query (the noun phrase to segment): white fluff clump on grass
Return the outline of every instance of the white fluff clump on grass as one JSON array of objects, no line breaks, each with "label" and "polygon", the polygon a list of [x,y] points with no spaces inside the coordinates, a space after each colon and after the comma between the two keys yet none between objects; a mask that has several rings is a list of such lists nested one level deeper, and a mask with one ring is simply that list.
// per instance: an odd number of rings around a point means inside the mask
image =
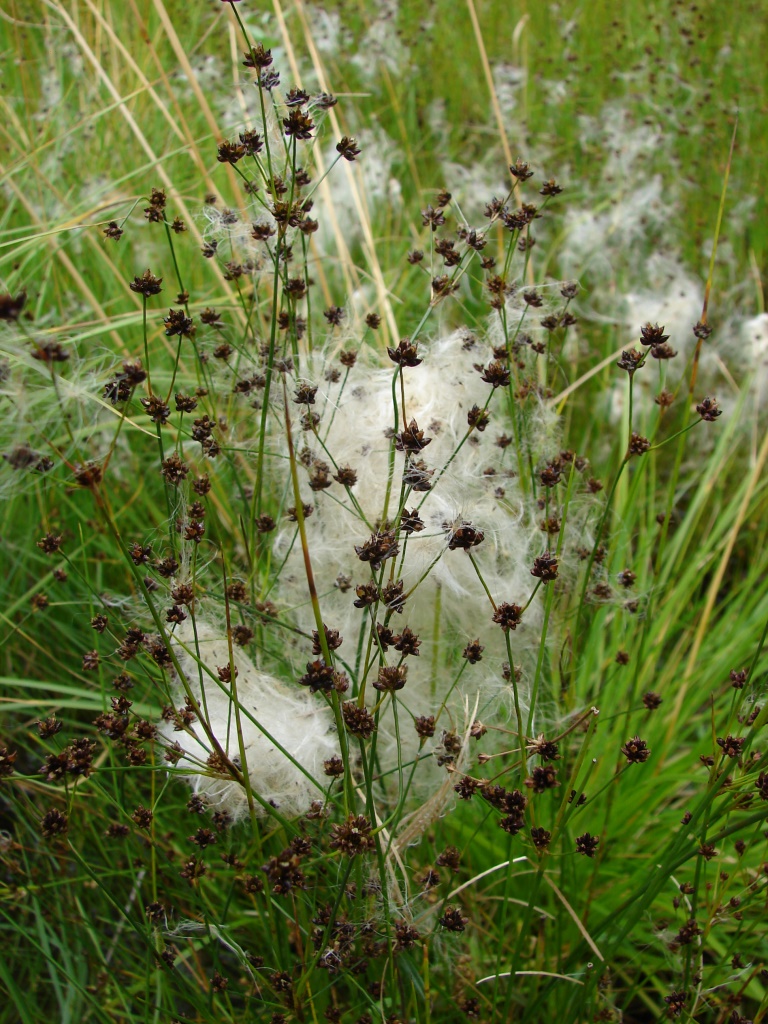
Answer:
[{"label": "white fluff clump on grass", "polygon": [[664,326],[670,345],[681,354],[680,365],[695,347],[696,341],[692,329],[701,316],[704,294],[703,282],[689,273],[678,260],[655,254],[647,260],[645,270],[650,287],[646,290],[629,292],[625,298],[624,321],[630,332],[630,341],[637,345],[641,326],[650,321]]},{"label": "white fluff clump on grass", "polygon": [[618,267],[624,266],[619,261],[642,250],[649,233],[663,225],[665,213],[661,175],[657,175],[628,191],[618,193],[609,203],[594,204],[586,208],[571,207],[565,214],[565,235],[560,256],[563,273],[567,276],[584,276],[588,273],[599,280],[614,280]]},{"label": "white fluff clump on grass", "polygon": [[742,322],[740,326],[740,335],[738,351],[743,354],[744,360],[747,366],[755,370],[760,378],[764,378],[768,369],[768,314],[763,313]]},{"label": "white fluff clump on grass", "polygon": [[[447,687],[447,651],[459,652],[476,638],[486,647],[482,665],[469,667],[451,701],[460,706],[463,687],[489,695],[505,687],[500,666],[508,657],[502,629],[492,621],[493,607],[466,551],[447,548],[452,531],[469,524],[485,536],[472,552],[494,601],[525,604],[535,584],[529,569],[547,542],[528,514],[518,481],[514,443],[502,448],[496,442],[500,434],[511,434],[505,389],[498,389],[490,405],[490,424],[460,445],[468,430],[467,415],[474,405],[482,408],[492,390],[474,366],[488,363],[488,352],[463,331],[419,348],[420,366],[404,369],[405,417],[400,413],[398,432],[413,418],[431,441],[418,455],[432,472],[430,491],[411,490],[404,503],[408,512],[418,508],[425,529],[399,538],[398,556],[384,562],[384,581],[402,579],[404,594],[415,588],[402,613],[391,614],[389,628],[398,634],[407,624],[422,640],[419,656],[408,658],[408,683],[399,696],[413,713],[422,714],[438,707]],[[307,540],[324,623],[345,637],[344,656],[353,664],[362,621],[370,629],[369,612],[355,608],[356,586],[371,581],[370,563],[359,559],[354,548],[368,542],[384,512],[391,441],[388,436],[394,425],[392,388],[395,366],[364,366],[361,359],[351,372],[341,397],[338,384],[320,389],[313,409],[320,414],[319,433],[337,467],[351,467],[358,476],[352,490],[366,521],[353,509],[343,487],[336,482],[326,491],[308,492],[303,468],[302,495],[315,509],[306,522]],[[294,526],[287,525],[274,539],[277,562],[288,556],[276,592],[282,603],[293,607],[298,626],[307,631],[316,628],[309,603],[304,566]],[[512,639],[515,657],[536,631],[529,627],[538,622],[538,605],[534,601]],[[397,512],[405,455],[397,451],[387,519]],[[317,459],[329,459],[310,432],[297,439],[297,451],[305,442]],[[380,604],[376,619],[383,624],[388,608]],[[396,400],[402,403],[399,381]],[[304,369],[312,377],[312,365]]]},{"label": "white fluff clump on grass", "polygon": [[[246,767],[253,792],[290,819],[307,811],[311,803],[323,797],[323,761],[338,753],[338,743],[331,712],[324,704],[296,686],[290,686],[258,670],[240,648],[235,647],[236,682]],[[241,759],[234,703],[229,685],[216,682],[217,668],[228,665],[230,658],[226,630],[197,618],[197,661],[194,631],[189,621],[175,631],[172,648],[194,697],[206,712],[206,721],[225,753],[239,768]],[[214,749],[199,722],[193,723],[194,736],[185,731],[176,731],[171,721],[163,724],[161,731],[167,743],[178,743],[185,752],[175,767],[196,794],[204,797],[212,810],[227,812],[235,821],[248,814],[246,788],[230,777],[213,771],[206,764]],[[180,681],[176,680],[175,702],[184,704],[185,691]],[[259,801],[254,801],[257,815],[267,811]],[[201,670],[200,661],[209,671]]]}]

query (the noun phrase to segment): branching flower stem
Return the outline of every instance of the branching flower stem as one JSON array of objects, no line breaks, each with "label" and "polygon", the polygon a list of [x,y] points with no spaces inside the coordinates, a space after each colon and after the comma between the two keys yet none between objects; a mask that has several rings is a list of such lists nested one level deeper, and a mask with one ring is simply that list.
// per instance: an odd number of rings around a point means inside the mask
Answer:
[{"label": "branching flower stem", "polygon": [[[332,667],[333,661],[326,635],[311,563],[297,469],[297,462],[293,445],[292,432],[286,382],[283,377],[283,400],[286,436],[289,453],[290,469],[293,488],[297,521],[308,589],[318,634],[318,638],[325,664]],[[353,803],[353,785],[346,732],[342,718],[338,692],[334,691],[330,694],[329,701],[335,717],[345,770],[345,809],[349,814]]]}]

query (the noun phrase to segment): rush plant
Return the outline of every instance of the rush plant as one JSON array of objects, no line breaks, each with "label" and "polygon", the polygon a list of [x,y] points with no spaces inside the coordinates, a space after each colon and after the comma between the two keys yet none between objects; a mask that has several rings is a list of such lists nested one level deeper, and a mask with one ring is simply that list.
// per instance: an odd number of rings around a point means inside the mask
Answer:
[{"label": "rush plant", "polygon": [[[765,744],[765,467],[768,445],[747,374],[721,406],[714,395],[710,298],[727,183],[725,175],[701,317],[679,338],[654,321],[610,345],[580,313],[581,285],[558,278],[536,241],[558,237],[568,192],[521,158],[508,163],[505,191],[473,199],[477,220],[442,186],[411,210],[412,237],[391,267],[372,232],[359,166],[367,153],[338,116],[344,100],[289,79],[274,48],[254,36],[247,0],[227,0],[224,24],[238,47],[242,122],[203,146],[197,198],[149,175],[142,196],[113,202],[87,240],[114,273],[113,299],[90,318],[25,263],[23,242],[0,297],[2,491],[8,564],[2,613],[7,651],[1,767],[5,1020],[352,1022],[763,1020],[766,1011],[765,868],[768,762]],[[355,203],[362,239],[355,250],[329,185],[338,178]],[[72,279],[90,288],[72,256]]]}]

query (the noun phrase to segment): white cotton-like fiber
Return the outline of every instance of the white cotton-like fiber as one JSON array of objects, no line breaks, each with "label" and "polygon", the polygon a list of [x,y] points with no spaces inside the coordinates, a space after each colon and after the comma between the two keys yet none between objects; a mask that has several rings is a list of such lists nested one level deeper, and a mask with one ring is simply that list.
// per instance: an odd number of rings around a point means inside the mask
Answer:
[{"label": "white cotton-like fiber", "polygon": [[628,293],[625,298],[625,309],[623,319],[630,333],[629,338],[631,343],[637,345],[641,326],[650,321],[663,325],[673,348],[681,354],[680,364],[697,343],[692,330],[701,315],[704,295],[703,283],[688,272],[677,259],[654,255],[647,260],[645,270],[650,287],[646,290]]},{"label": "white cotton-like fiber", "polygon": [[[290,818],[304,813],[312,802],[323,797],[323,761],[338,753],[338,743],[331,712],[320,699],[258,670],[240,648],[235,648],[236,681],[245,763],[253,792]],[[189,620],[174,633],[172,648],[194,697],[206,711],[206,721],[227,756],[239,767],[241,759],[234,703],[229,684],[221,684],[199,667],[201,661],[215,677],[217,668],[229,664],[230,657],[226,631],[197,617],[197,643]],[[176,766],[195,793],[204,796],[212,810],[226,811],[235,821],[249,813],[245,788],[230,777],[213,773],[206,763],[213,748],[200,722],[193,723],[194,736],[174,729],[173,723],[165,723],[161,730],[166,742],[179,744],[185,753]],[[183,704],[186,691],[177,679],[177,704]],[[256,814],[266,813],[262,803],[255,801]],[[268,732],[271,739],[255,723]]]},{"label": "white cotton-like fiber", "polygon": [[[408,684],[398,696],[416,715],[435,710],[446,691],[448,674],[441,667],[434,687],[433,661],[444,662],[446,649],[459,650],[477,637],[486,648],[482,666],[469,668],[452,698],[459,706],[465,683],[468,691],[498,692],[503,686],[501,663],[508,659],[503,631],[492,621],[493,607],[466,551],[447,549],[451,531],[469,523],[485,537],[472,552],[494,601],[525,604],[535,584],[529,568],[546,543],[529,514],[518,483],[514,445],[498,447],[496,438],[510,430],[504,388],[495,394],[489,409],[492,418],[485,432],[475,432],[459,447],[468,430],[467,415],[473,406],[483,407],[492,390],[474,367],[487,360],[487,349],[467,344],[467,332],[458,331],[419,349],[422,365],[405,369],[405,418],[401,412],[397,430],[413,419],[432,441],[419,455],[433,472],[429,492],[411,491],[404,504],[407,510],[418,508],[425,530],[399,539],[400,552],[386,563],[385,582],[394,564],[394,580],[402,579],[405,594],[416,587],[402,614],[392,614],[388,625],[397,634],[407,625],[423,640],[418,657],[408,658]],[[307,542],[324,622],[345,636],[344,656],[352,662],[363,618],[371,628],[367,612],[354,607],[356,585],[371,581],[370,565],[358,558],[354,548],[367,542],[384,512],[391,441],[386,432],[394,427],[392,388],[395,366],[369,367],[357,363],[339,399],[339,384],[319,389],[315,408],[321,417],[318,429],[336,466],[351,466],[358,475],[353,491],[367,522],[361,520],[340,484],[310,495],[315,511],[306,521]],[[298,543],[294,543],[275,593],[306,632],[315,627],[308,599],[305,570]],[[515,655],[535,632],[539,609],[534,601],[513,640]],[[405,455],[397,451],[387,518],[391,519],[398,507]],[[287,526],[275,538],[275,555],[281,562],[294,538],[295,527]],[[305,440],[319,460],[328,458],[310,433]],[[376,618],[383,623],[388,610],[381,605]],[[344,577],[349,581],[341,587],[333,584]],[[322,380],[321,368],[314,379]]]},{"label": "white cotton-like fiber", "polygon": [[737,351],[745,365],[750,369],[754,370],[758,381],[763,385],[768,374],[768,314],[763,313],[742,322],[739,330]]}]

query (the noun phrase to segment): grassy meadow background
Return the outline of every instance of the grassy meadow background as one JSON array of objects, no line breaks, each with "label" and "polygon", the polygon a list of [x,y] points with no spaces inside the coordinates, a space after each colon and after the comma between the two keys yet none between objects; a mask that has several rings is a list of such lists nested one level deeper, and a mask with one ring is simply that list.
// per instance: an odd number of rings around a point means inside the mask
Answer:
[{"label": "grassy meadow background", "polygon": [[[108,674],[82,670],[98,593],[127,608],[136,584],[81,488],[25,477],[6,460],[0,463],[0,745],[16,750],[15,775],[0,779],[1,1022],[310,1020],[465,1021],[662,1021],[671,1016],[670,993],[687,990],[680,1020],[762,1022],[768,1013],[765,812],[753,785],[767,758],[746,766],[734,789],[755,799],[720,811],[702,757],[721,757],[716,738],[744,729],[746,761],[764,742],[766,661],[760,649],[768,614],[767,374],[768,166],[768,8],[763,2],[519,2],[495,0],[266,4],[245,0],[237,6],[252,39],[270,47],[284,82],[339,98],[317,144],[327,163],[341,134],[357,138],[362,155],[318,190],[315,276],[325,304],[360,300],[384,316],[376,345],[394,344],[420,321],[428,291],[407,252],[430,243],[419,212],[445,187],[469,222],[479,226],[488,199],[509,189],[507,165],[520,158],[564,188],[536,230],[530,281],[578,281],[578,332],[551,384],[566,446],[585,454],[607,490],[627,445],[625,382],[614,365],[646,320],[666,325],[687,382],[709,276],[708,324],[695,398],[714,393],[725,414],[692,430],[688,448],[654,451],[648,472],[620,478],[608,522],[613,573],[631,564],[644,608],[637,617],[608,602],[590,607],[581,662],[560,692],[558,658],[569,643],[567,617],[555,624],[546,656],[552,721],[598,704],[602,723],[589,737],[589,803],[579,826],[603,837],[597,859],[558,858],[551,878],[530,897],[533,862],[504,865],[521,853],[476,800],[452,802],[407,855],[414,874],[428,869],[450,845],[462,855],[457,873],[442,867],[440,901],[463,885],[472,924],[463,937],[436,937],[430,975],[420,945],[403,955],[404,989],[387,1005],[361,983],[358,1005],[336,996],[332,980],[293,1018],[272,979],[257,998],[250,992],[240,935],[251,936],[250,954],[264,957],[269,933],[243,892],[237,859],[260,870],[244,825],[226,832],[219,847],[234,858],[194,890],[177,877],[193,822],[185,786],[118,764],[91,724],[112,696]],[[173,278],[163,236],[141,216],[152,186],[166,189],[171,213],[184,217],[185,284],[197,308],[234,306],[234,290],[198,252],[212,230],[210,194],[223,206],[247,205],[241,181],[216,155],[218,143],[257,121],[257,95],[242,66],[242,43],[228,3],[217,0],[0,0],[0,292],[28,294],[22,337],[9,327],[0,334],[0,366],[15,366],[31,333],[73,347],[89,369],[67,394],[77,408],[67,429],[87,443],[93,409],[110,412],[93,379],[106,383],[122,359],[141,355],[142,301],[127,284],[147,267]],[[38,772],[46,750],[34,723],[56,713],[65,737],[94,736],[98,771],[79,783],[82,808],[65,848],[43,843],[38,825],[55,789]],[[32,385],[21,391],[0,373],[0,449],[5,455],[39,429],[57,448],[66,430]],[[121,534],[138,540],[163,521],[162,495],[135,457],[115,483]],[[481,325],[488,312],[481,281],[472,281],[436,313],[427,333]],[[184,969],[161,970],[153,955],[164,947],[143,906],[160,898],[197,927],[174,935]],[[632,765],[618,792],[611,785],[621,742],[639,731],[654,754],[646,765]],[[119,847],[104,830],[149,800],[156,801],[152,841],[135,828]],[[530,972],[496,996],[479,979],[508,970],[505,941]],[[148,678],[133,689],[134,713],[156,721],[161,704]],[[239,526],[235,494],[216,494],[220,537]],[[679,820],[701,798],[703,828],[686,847]],[[36,542],[50,530],[65,536],[66,562],[44,555]],[[637,377],[643,422],[656,424],[652,386]],[[673,942],[690,917],[702,928],[690,947]],[[129,217],[118,245],[104,239],[103,227]],[[209,982],[213,968],[231,976],[228,993]],[[749,669],[747,688],[733,689],[730,672]],[[650,690],[664,699],[652,714],[640,700]],[[716,843],[717,858],[696,857],[697,844]],[[275,956],[290,962],[286,937]]]}]

